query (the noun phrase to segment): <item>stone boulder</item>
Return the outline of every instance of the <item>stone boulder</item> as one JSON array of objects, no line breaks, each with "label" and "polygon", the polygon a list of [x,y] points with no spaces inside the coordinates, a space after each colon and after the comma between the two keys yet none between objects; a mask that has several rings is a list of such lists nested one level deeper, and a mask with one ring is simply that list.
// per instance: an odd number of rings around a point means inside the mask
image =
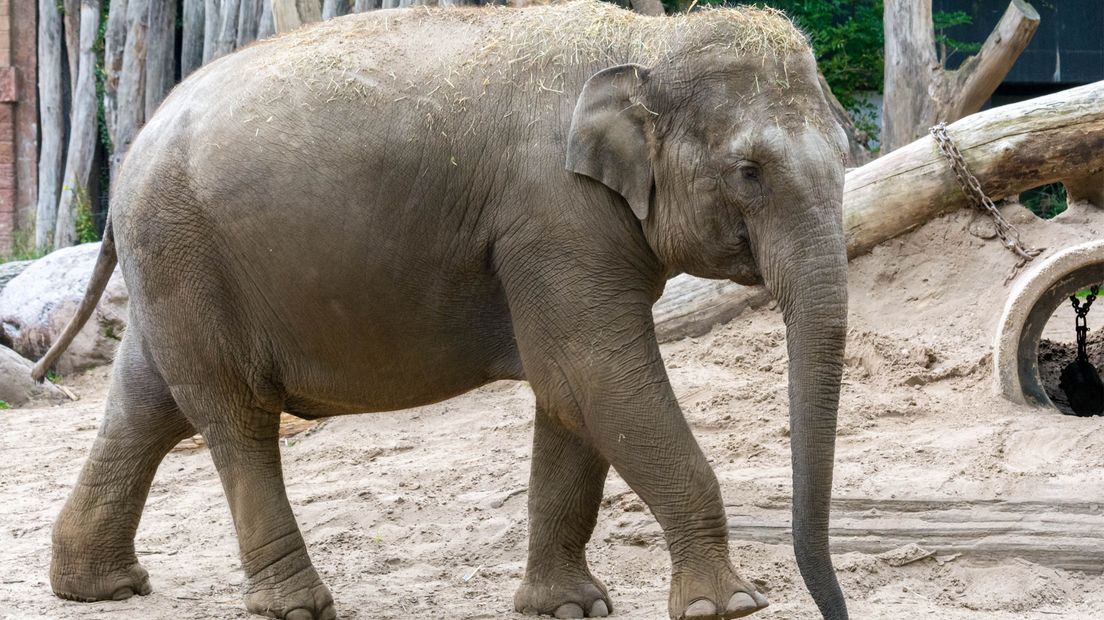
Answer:
[{"label": "stone boulder", "polygon": [[[0,343],[8,346],[24,357],[35,361],[42,356],[75,314],[85,291],[98,255],[100,243],[80,245],[56,251],[35,261],[9,282],[0,293]],[[126,325],[128,294],[120,272],[117,267],[95,312],[56,365],[57,372],[64,375],[112,362],[115,349]]]},{"label": "stone boulder", "polygon": [[24,261],[11,261],[0,264],[0,291],[14,278],[24,271],[33,261],[28,260]]},{"label": "stone boulder", "polygon": [[7,347],[0,346],[0,400],[12,407],[16,407],[32,404],[46,404],[64,402],[68,400],[68,396],[57,387],[48,381],[37,383],[30,378],[32,363]]}]

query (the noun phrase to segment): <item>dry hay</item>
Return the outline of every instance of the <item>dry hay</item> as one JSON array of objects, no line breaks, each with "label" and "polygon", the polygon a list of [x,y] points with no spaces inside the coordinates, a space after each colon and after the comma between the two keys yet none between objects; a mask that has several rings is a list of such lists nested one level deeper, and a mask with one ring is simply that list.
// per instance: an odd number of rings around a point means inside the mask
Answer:
[{"label": "dry hay", "polygon": [[653,66],[677,64],[702,53],[725,53],[734,57],[779,58],[810,51],[805,36],[778,10],[754,7],[712,8],[670,17],[648,17],[597,0],[580,1],[520,9],[499,7],[437,8],[422,7],[402,11],[358,14],[333,19],[271,39],[255,46],[264,50],[268,87],[284,91],[292,84],[305,85],[324,101],[391,98],[396,101],[407,98],[456,105],[485,94],[489,84],[506,85],[529,92],[563,93],[566,76],[625,63]]}]

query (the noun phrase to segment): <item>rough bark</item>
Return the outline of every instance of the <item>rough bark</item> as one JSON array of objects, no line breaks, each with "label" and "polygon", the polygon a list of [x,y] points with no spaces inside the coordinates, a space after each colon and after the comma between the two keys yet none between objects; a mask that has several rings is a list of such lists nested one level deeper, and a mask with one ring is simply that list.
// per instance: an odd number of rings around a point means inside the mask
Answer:
[{"label": "rough bark", "polygon": [[347,13],[349,8],[349,0],[324,0],[322,8],[321,16],[323,20],[329,19],[343,15]]},{"label": "rough bark", "polygon": [[70,78],[70,93],[75,93],[78,73],[79,52],[80,18],[80,0],[64,0],[62,6],[66,53],[68,61],[67,65]]},{"label": "rough bark", "polygon": [[63,105],[62,26],[56,0],[39,0],[38,41],[39,85],[41,146],[38,164],[38,193],[35,226],[35,247],[41,251],[47,250],[51,243],[56,220],[59,188],[62,171],[64,131]]},{"label": "rough bark", "polygon": [[272,9],[272,2],[269,0],[262,0],[262,12],[259,21],[257,39],[263,39],[272,36],[275,32],[275,28],[273,20]]},{"label": "rough bark", "polygon": [[104,69],[105,73],[104,96],[105,121],[110,139],[114,143],[117,133],[117,103],[119,82],[122,69],[127,31],[127,14],[128,0],[111,0],[104,38]]},{"label": "rough bark", "polygon": [[219,16],[219,23],[214,52],[211,61],[234,51],[237,40],[238,17],[242,0],[221,0],[221,12]]},{"label": "rough bark", "polygon": [[100,24],[100,0],[82,0],[80,15],[80,51],[78,63],[79,69],[77,85],[72,101],[72,118],[63,187],[58,208],[58,215],[54,238],[54,248],[60,248],[72,245],[76,240],[76,206],[79,198],[86,189],[94,155],[97,133],[97,105],[95,73],[96,57],[95,46]]},{"label": "rough bark", "polygon": [[181,75],[182,79],[201,66],[203,62],[205,5],[204,0],[183,0],[181,59]]},{"label": "rough bark", "polygon": [[1069,203],[1088,203],[1099,208],[1104,208],[1104,173],[1098,173],[1078,178],[1068,178],[1063,181],[1067,191],[1067,198]]},{"label": "rough bark", "polygon": [[176,2],[153,2],[150,6],[150,16],[148,38],[147,70],[144,117],[149,119],[175,83],[175,46]]},{"label": "rough bark", "polygon": [[353,12],[360,13],[380,8],[380,0],[355,0],[353,8]]},{"label": "rough bark", "polygon": [[204,23],[203,56],[202,64],[205,64],[214,58],[218,40],[222,10],[222,0],[205,0],[204,11]]},{"label": "rough bark", "polygon": [[271,0],[275,31],[281,33],[295,29],[305,24],[321,20],[321,12],[318,0]]},{"label": "rough bark", "polygon": [[117,167],[145,119],[145,97],[148,35],[151,0],[128,0],[127,13],[127,31],[121,71],[118,82],[116,131],[113,140],[113,151],[111,165],[113,169]]},{"label": "rough bark", "polygon": [[634,11],[643,15],[656,16],[666,15],[662,3],[658,0],[631,0],[631,5]]},{"label": "rough bark", "polygon": [[[1069,179],[1090,179],[1104,170],[1104,81],[971,115],[947,127],[984,191],[995,201],[1041,185]],[[849,258],[866,253],[879,244],[911,230],[940,215],[970,206],[947,162],[929,135],[846,174],[844,201],[844,224]],[[660,339],[667,340],[706,333],[714,325],[728,321],[748,307],[757,307],[770,301],[764,289],[681,276],[671,281],[653,310]]]},{"label": "rough bark", "polygon": [[241,0],[241,3],[238,16],[237,36],[235,49],[239,49],[252,42],[257,39],[262,0]]},{"label": "rough bark", "polygon": [[1012,0],[1000,21],[978,53],[964,61],[956,71],[944,70],[936,53],[931,0],[886,0],[884,12],[885,44],[885,81],[882,142],[883,152],[889,152],[914,140],[938,122],[952,122],[979,110],[1006,75],[1039,26],[1039,15],[1026,0]]}]

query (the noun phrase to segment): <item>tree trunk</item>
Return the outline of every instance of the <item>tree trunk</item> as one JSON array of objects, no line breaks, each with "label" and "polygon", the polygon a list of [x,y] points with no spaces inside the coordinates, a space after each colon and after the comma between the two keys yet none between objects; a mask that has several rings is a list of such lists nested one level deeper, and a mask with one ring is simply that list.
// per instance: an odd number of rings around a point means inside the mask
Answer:
[{"label": "tree trunk", "polygon": [[118,88],[122,69],[127,31],[127,12],[128,0],[111,0],[106,28],[104,36],[104,69],[105,73],[104,92],[104,100],[105,122],[110,140],[114,143],[117,135],[117,107]]},{"label": "tree trunk", "polygon": [[321,16],[323,20],[329,19],[347,14],[349,7],[349,0],[324,0]]},{"label": "tree trunk", "polygon": [[181,79],[185,78],[203,64],[204,26],[205,5],[203,0],[183,0],[181,56]]},{"label": "tree trunk", "polygon": [[643,15],[656,16],[663,16],[665,13],[662,3],[658,0],[631,0],[631,5],[634,11]]},{"label": "tree trunk", "polygon": [[258,27],[258,32],[257,39],[263,39],[272,36],[275,32],[275,28],[273,20],[272,9],[272,4],[271,0],[262,0],[262,11]]},{"label": "tree trunk", "polygon": [[64,0],[62,5],[65,42],[70,80],[70,93],[75,93],[78,73],[80,24],[80,0]]},{"label": "tree trunk", "polygon": [[380,8],[380,0],[355,0],[353,12],[360,13]]},{"label": "tree trunk", "polygon": [[64,131],[63,104],[62,25],[55,0],[39,0],[38,41],[38,59],[41,145],[38,166],[38,191],[35,226],[35,248],[40,251],[49,250],[56,222],[59,186],[62,170]]},{"label": "tree trunk", "polygon": [[214,53],[212,60],[218,58],[234,51],[237,41],[237,31],[239,11],[243,0],[221,0],[221,13],[219,17],[219,26]]},{"label": "tree trunk", "polygon": [[237,49],[249,44],[257,39],[260,28],[260,22],[263,12],[262,6],[265,0],[243,0],[239,18]]},{"label": "tree trunk", "polygon": [[322,20],[318,0],[271,0],[275,29],[277,33],[283,33],[297,28],[305,24]]},{"label": "tree trunk", "polygon": [[[948,130],[983,189],[995,201],[1044,184],[1073,179],[1100,179],[1104,164],[1104,81],[972,115],[949,126]],[[912,230],[945,213],[970,206],[946,160],[929,135],[847,174],[844,195],[844,224],[849,258],[864,254],[881,243]],[[765,289],[681,276],[671,281],[653,310],[660,339],[667,340],[706,333],[716,324],[730,320],[748,307],[757,307],[770,301]]]},{"label": "tree trunk", "polygon": [[175,84],[175,49],[176,2],[157,2],[150,4],[150,15],[148,39],[147,72],[145,98],[144,118],[151,117],[164,98]]},{"label": "tree trunk", "polygon": [[1030,41],[1039,24],[1039,15],[1026,0],[1012,0],[1003,16],[978,53],[964,61],[957,70],[949,71],[943,68],[936,54],[931,0],[886,0],[884,12],[885,44],[885,80],[882,143],[882,152],[889,152],[916,139],[938,122],[952,122],[978,111],[1007,74],[1020,54]]},{"label": "tree trunk", "polygon": [[1063,181],[1067,191],[1067,200],[1069,204],[1078,203],[1088,203],[1099,208],[1104,208],[1104,172],[1082,177],[1076,177],[1068,178]]},{"label": "tree trunk", "polygon": [[58,216],[54,239],[54,248],[66,247],[76,242],[76,207],[82,195],[86,197],[87,184],[96,145],[97,130],[96,61],[96,42],[99,32],[101,0],[82,0],[80,15],[80,56],[78,61],[79,71],[77,85],[73,98],[71,128],[63,187],[58,208]]},{"label": "tree trunk", "polygon": [[203,56],[202,64],[205,64],[214,58],[217,47],[217,42],[219,35],[221,14],[222,14],[222,0],[205,0],[204,17],[204,23]]},{"label": "tree trunk", "polygon": [[114,138],[111,165],[113,169],[117,167],[145,119],[145,99],[148,35],[151,0],[128,0],[127,13],[127,32],[117,96],[117,124]]}]

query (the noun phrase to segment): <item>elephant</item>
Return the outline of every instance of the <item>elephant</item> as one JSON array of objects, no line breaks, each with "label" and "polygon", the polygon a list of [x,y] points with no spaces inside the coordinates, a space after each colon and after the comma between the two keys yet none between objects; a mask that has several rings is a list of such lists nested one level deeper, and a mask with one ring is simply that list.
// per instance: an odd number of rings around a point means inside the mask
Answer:
[{"label": "elephant", "polygon": [[536,401],[528,506],[528,563],[512,603],[518,612],[600,618],[615,611],[606,588],[589,570],[586,553],[611,465],[647,505],[663,530],[671,558],[669,613],[675,619],[737,618],[762,610],[768,600],[733,568],[720,486],[679,407],[657,343],[651,309],[671,277],[681,273],[766,287],[777,300],[786,327],[793,478],[793,547],[804,583],[825,619],[848,617],[828,547],[829,504],[847,314],[847,263],[842,218],[845,136],[831,114],[808,41],[781,12],[749,7],[704,10],[671,17],[645,17],[603,2],[584,0],[523,9],[496,8],[384,10],[332,19],[254,44],[202,67],[175,88],[133,141],[114,180],[104,243],[82,307],[34,371],[39,379],[87,318],[116,262],[130,290],[129,325],[119,346],[98,437],[53,530],[50,580],[56,595],[83,602],[149,594],[149,576],[135,558],[134,537],[155,469],[175,443],[198,432],[205,437],[228,501],[239,541],[247,610],[289,620],[335,619],[334,600],[313,566],[286,496],[280,462],[277,420],[283,411],[305,418],[390,411],[438,402],[501,379],[529,382]]}]

